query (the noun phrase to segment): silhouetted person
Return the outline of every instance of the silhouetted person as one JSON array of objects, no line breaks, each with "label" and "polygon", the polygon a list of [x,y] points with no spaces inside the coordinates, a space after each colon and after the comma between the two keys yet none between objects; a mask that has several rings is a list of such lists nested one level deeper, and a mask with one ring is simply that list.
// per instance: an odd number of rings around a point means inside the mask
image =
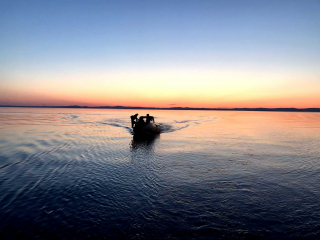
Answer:
[{"label": "silhouetted person", "polygon": [[139,115],[137,114],[133,115],[131,117],[132,129],[136,123],[136,120],[138,120],[137,116]]},{"label": "silhouetted person", "polygon": [[154,117],[153,116],[149,116],[149,114],[147,114],[146,119],[146,124],[149,124],[152,119],[154,122]]},{"label": "silhouetted person", "polygon": [[143,118],[145,117],[141,116],[140,117],[137,123],[137,124],[142,126],[142,124],[143,126],[145,122]]}]

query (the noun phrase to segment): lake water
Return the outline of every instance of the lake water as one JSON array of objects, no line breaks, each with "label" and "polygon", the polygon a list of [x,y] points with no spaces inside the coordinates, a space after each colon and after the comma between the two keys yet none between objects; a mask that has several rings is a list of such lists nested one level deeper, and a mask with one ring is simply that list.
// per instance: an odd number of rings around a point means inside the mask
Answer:
[{"label": "lake water", "polygon": [[[0,109],[0,238],[77,239],[227,239],[233,238],[244,239],[252,238],[269,239],[320,239],[320,113],[245,112],[227,111],[116,110],[88,109],[4,108]],[[144,140],[134,139],[130,127],[130,116],[136,113],[143,115],[150,113],[162,127],[162,133],[156,138]]]}]

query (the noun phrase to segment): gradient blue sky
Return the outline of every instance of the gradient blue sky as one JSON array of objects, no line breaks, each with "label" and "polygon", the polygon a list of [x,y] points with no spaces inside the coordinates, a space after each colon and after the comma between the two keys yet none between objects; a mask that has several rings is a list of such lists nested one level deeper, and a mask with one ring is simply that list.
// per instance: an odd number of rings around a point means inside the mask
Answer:
[{"label": "gradient blue sky", "polygon": [[320,107],[320,5],[320,1],[176,1],[0,1],[0,104],[33,105],[55,105],[82,104],[89,105],[168,106],[172,104],[194,107]]}]

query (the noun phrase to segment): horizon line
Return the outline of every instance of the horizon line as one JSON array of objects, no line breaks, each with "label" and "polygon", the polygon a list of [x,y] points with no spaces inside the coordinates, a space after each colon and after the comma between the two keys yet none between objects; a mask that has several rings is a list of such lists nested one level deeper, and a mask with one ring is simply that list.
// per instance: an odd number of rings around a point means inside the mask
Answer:
[{"label": "horizon line", "polygon": [[241,108],[225,108],[221,107],[217,108],[209,108],[179,107],[172,107],[168,108],[162,107],[163,108],[155,107],[142,107],[136,106],[132,107],[128,106],[92,106],[94,107],[86,106],[73,105],[63,106],[26,106],[20,105],[22,106],[12,105],[0,105],[0,107],[15,107],[36,108],[79,108],[100,109],[148,109],[153,110],[151,109],[160,110],[207,110],[216,111],[214,110],[223,111],[269,111],[290,112],[320,112],[320,108],[297,108],[293,107],[289,108],[284,108],[280,107],[276,108],[266,108],[262,107],[256,108],[249,108],[245,107]]}]

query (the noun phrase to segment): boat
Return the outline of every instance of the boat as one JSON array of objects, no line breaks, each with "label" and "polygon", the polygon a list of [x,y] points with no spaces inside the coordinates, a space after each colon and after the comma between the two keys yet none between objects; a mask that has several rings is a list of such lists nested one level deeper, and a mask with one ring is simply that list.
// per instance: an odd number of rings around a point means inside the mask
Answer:
[{"label": "boat", "polygon": [[160,134],[160,125],[157,125],[154,120],[154,117],[148,114],[145,116],[140,116],[138,120],[138,114],[131,116],[131,121],[134,135],[149,135]]}]

